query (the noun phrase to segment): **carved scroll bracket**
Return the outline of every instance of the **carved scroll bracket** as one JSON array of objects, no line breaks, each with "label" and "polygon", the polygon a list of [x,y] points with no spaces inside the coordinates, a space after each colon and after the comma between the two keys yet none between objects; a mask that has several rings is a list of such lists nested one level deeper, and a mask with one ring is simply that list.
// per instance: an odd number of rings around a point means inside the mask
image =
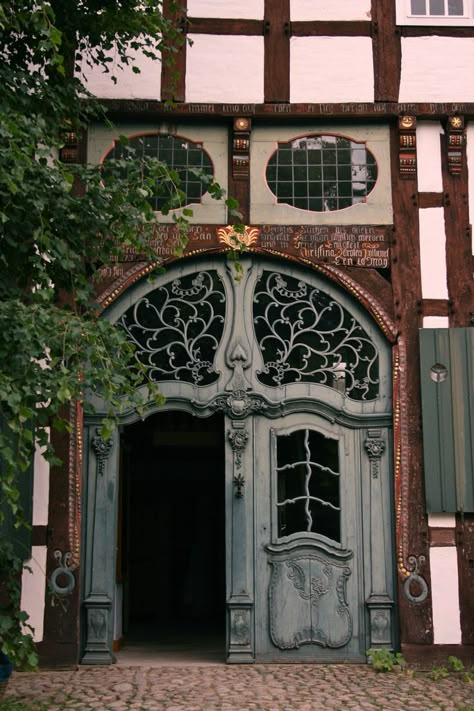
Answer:
[{"label": "carved scroll bracket", "polygon": [[247,416],[252,413],[260,413],[265,411],[269,407],[262,396],[253,393],[249,394],[244,390],[237,389],[232,391],[229,395],[221,395],[215,398],[209,405],[213,410],[222,411],[229,416],[235,418],[242,418]]},{"label": "carved scroll bracket", "polygon": [[233,422],[233,429],[228,431],[228,437],[234,453],[234,472],[233,481],[235,496],[237,498],[242,498],[244,493],[245,479],[242,462],[243,458],[243,452],[245,449],[249,438],[249,434],[243,422]]},{"label": "carved scroll bracket", "polygon": [[97,462],[97,468],[98,474],[102,476],[104,473],[105,467],[105,463],[109,456],[113,446],[113,439],[112,437],[104,439],[100,434],[100,429],[96,428],[96,434],[92,440],[92,448],[95,454]]},{"label": "carved scroll bracket", "polygon": [[385,450],[385,441],[381,437],[381,430],[368,430],[368,438],[365,440],[364,445],[369,457],[370,463],[371,474],[373,478],[378,478],[380,470],[380,460]]}]

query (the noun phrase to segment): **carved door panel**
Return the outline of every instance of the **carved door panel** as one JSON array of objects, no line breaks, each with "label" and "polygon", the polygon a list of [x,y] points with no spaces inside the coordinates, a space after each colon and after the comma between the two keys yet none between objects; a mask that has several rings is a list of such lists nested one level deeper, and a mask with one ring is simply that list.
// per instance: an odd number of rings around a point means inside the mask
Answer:
[{"label": "carved door panel", "polygon": [[364,611],[362,577],[362,527],[360,523],[359,459],[356,455],[357,430],[350,430],[330,424],[317,416],[301,413],[271,421],[262,417],[256,418],[255,485],[256,551],[256,656],[257,660],[294,661],[334,661],[364,659],[365,643],[362,633]]}]

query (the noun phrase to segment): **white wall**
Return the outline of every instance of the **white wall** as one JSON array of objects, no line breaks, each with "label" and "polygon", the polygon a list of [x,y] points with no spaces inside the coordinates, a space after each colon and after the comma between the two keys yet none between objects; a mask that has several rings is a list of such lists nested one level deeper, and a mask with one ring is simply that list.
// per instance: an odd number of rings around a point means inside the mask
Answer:
[{"label": "white wall", "polygon": [[420,236],[420,250],[422,293],[422,298],[448,299],[446,264],[446,240],[445,235],[444,212],[443,208],[428,208],[419,210]]},{"label": "white wall", "polygon": [[332,102],[336,103],[374,101],[374,78],[371,37],[292,37],[290,41],[290,101],[295,103],[312,102]]},{"label": "white wall", "polygon": [[460,614],[458,580],[457,550],[455,546],[449,547],[430,547],[430,554],[431,582],[432,592],[434,644],[461,644]]},{"label": "white wall", "polygon": [[344,21],[355,20],[363,20],[368,21],[371,17],[371,4],[370,0],[291,0],[291,20],[296,21],[319,20],[340,20]]},{"label": "white wall", "polygon": [[418,122],[416,132],[417,148],[417,168],[418,190],[421,192],[443,192],[440,135],[444,132],[439,121],[430,122],[425,120],[424,122]]},{"label": "white wall", "polygon": [[[153,60],[134,50],[128,50],[132,58],[132,64],[122,65],[117,61],[113,51],[106,53],[114,59],[109,73],[100,72],[97,67],[89,68],[83,61],[82,66],[83,78],[86,88],[93,94],[101,98],[119,99],[151,99],[160,100],[161,84],[161,61]],[[135,74],[131,68],[135,65],[140,67],[140,74]],[[112,73],[117,79],[117,83],[113,82],[111,78]]]},{"label": "white wall", "polygon": [[449,317],[431,316],[433,317],[423,317],[423,328],[449,328]]},{"label": "white wall", "polygon": [[263,103],[264,91],[264,37],[250,36],[233,36],[197,35],[189,34],[193,44],[187,49],[186,102],[245,103]]},{"label": "white wall", "polygon": [[474,41],[470,38],[441,37],[436,36],[428,36],[413,38],[402,38],[402,66],[399,102],[474,102],[474,83],[473,79],[474,53]]},{"label": "white wall", "polygon": [[21,609],[25,611],[29,616],[28,622],[34,629],[34,641],[39,642],[43,640],[44,626],[45,592],[46,590],[46,564],[47,550],[46,546],[32,546],[32,558],[25,562],[25,567],[22,574]]},{"label": "white wall", "polygon": [[33,525],[48,525],[49,490],[49,484],[50,470],[49,465],[44,458],[38,445],[35,450],[34,463],[33,505],[33,516],[32,521]]},{"label": "white wall", "polygon": [[198,17],[251,19],[263,19],[264,15],[264,0],[234,0],[230,3],[229,0],[188,0],[187,5],[187,12],[189,17]]}]

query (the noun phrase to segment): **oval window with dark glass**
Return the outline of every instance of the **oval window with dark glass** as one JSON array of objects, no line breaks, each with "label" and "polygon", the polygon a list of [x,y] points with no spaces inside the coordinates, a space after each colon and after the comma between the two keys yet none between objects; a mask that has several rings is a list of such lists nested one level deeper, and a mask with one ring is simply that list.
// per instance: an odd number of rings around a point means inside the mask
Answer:
[{"label": "oval window with dark glass", "polygon": [[268,162],[266,170],[266,179],[269,187],[276,197],[278,203],[284,203],[300,209],[319,212],[340,210],[365,201],[375,184],[377,177],[377,167],[375,159],[363,142],[359,143],[348,138],[334,135],[314,135],[302,137],[285,143],[280,143]]},{"label": "oval window with dark glass", "polygon": [[[170,208],[177,208],[194,203],[199,203],[207,190],[208,180],[214,173],[211,159],[201,145],[186,138],[162,134],[140,135],[129,139],[127,143],[116,142],[112,150],[104,158],[104,170],[107,170],[107,161],[143,161],[143,159],[154,158],[163,163],[179,177],[179,182],[167,176],[167,172],[163,171],[163,180],[156,180],[156,192],[149,200],[154,210],[160,210],[166,205]],[[128,173],[127,165],[118,165],[118,171],[124,178]]]}]

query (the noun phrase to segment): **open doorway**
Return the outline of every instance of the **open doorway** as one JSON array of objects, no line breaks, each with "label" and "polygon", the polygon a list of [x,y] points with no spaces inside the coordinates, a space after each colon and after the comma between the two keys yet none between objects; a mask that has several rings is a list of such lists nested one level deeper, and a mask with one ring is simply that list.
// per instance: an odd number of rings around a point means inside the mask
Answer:
[{"label": "open doorway", "polygon": [[200,419],[180,410],[160,413],[125,428],[122,443],[123,453],[120,502],[119,551],[117,566],[117,589],[123,593],[122,614],[123,654],[141,649],[143,654],[176,658],[225,660],[225,575],[224,424],[222,414]]}]

